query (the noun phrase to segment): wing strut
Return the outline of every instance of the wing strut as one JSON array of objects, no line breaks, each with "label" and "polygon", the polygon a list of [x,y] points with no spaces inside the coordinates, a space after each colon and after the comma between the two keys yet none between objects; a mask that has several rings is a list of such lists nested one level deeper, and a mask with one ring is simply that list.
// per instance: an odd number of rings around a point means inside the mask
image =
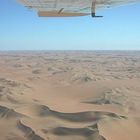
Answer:
[{"label": "wing strut", "polygon": [[104,16],[96,16],[96,0],[93,0],[92,3],[91,12],[91,16],[94,18],[102,18]]}]

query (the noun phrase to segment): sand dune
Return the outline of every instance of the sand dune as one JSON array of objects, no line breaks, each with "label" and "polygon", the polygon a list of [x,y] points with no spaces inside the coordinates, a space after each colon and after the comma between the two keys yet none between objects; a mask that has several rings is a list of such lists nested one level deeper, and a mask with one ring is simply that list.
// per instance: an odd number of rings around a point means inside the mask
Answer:
[{"label": "sand dune", "polygon": [[21,51],[23,52],[0,52],[0,140],[127,140],[138,140],[140,136],[139,132],[140,128],[140,75],[139,71],[140,67],[140,52],[130,52],[120,51],[116,52],[110,51],[97,52],[83,51],[47,51],[33,52],[31,51],[27,52]]},{"label": "sand dune", "polygon": [[51,116],[62,119],[70,121],[79,122],[87,122],[98,121],[98,120],[103,118],[105,116],[116,118],[120,118],[122,117],[114,113],[103,112],[91,111],[85,112],[69,113],[65,113],[59,112],[52,110],[51,111],[48,107],[44,106],[40,106],[40,108],[41,109],[37,110],[39,115],[44,117]]},{"label": "sand dune", "polygon": [[53,128],[53,133],[60,136],[67,135],[71,135],[69,136],[74,135],[79,135],[85,137],[85,139],[90,140],[96,139],[97,140],[106,140],[104,137],[99,134],[99,132],[97,124],[93,124],[95,125],[84,128],[70,128],[62,127],[58,127],[54,129]]},{"label": "sand dune", "polygon": [[24,137],[30,140],[45,140],[38,135],[29,127],[25,125],[20,121],[17,122],[17,127],[22,131],[23,131],[24,134],[25,132],[25,136]]},{"label": "sand dune", "polygon": [[6,118],[7,119],[11,118],[15,118],[26,117],[24,115],[17,112],[12,109],[6,108],[8,107],[0,106],[0,118]]},{"label": "sand dune", "polygon": [[52,110],[48,107],[44,105],[35,104],[33,105],[27,107],[29,108],[24,109],[23,113],[24,112],[30,112],[30,115],[40,117],[51,117],[49,116],[64,120],[72,122],[88,122],[99,121],[99,120],[104,118],[105,117],[109,117],[113,119],[121,119],[125,118],[125,116],[119,115],[111,112],[97,111],[88,111],[82,112],[68,113],[60,112],[53,110]]},{"label": "sand dune", "polygon": [[120,106],[126,110],[127,112],[133,110],[139,110],[140,102],[139,89],[126,88],[122,87],[124,88],[117,88],[106,91],[101,95],[102,96],[97,98],[91,99],[88,100],[90,101],[85,101],[85,103],[96,104],[101,105],[110,104],[114,104]]}]

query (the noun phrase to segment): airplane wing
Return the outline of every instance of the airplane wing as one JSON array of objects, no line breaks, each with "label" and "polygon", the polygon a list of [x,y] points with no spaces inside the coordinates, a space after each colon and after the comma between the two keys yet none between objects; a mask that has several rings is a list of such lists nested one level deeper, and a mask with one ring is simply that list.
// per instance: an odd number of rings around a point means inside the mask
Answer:
[{"label": "airplane wing", "polygon": [[78,16],[82,16],[91,14],[93,18],[94,17],[99,17],[95,15],[95,13],[96,9],[111,8],[109,7],[118,6],[139,2],[140,2],[140,0],[16,0],[20,2],[30,9],[32,9],[37,12],[40,17],[63,17]]}]

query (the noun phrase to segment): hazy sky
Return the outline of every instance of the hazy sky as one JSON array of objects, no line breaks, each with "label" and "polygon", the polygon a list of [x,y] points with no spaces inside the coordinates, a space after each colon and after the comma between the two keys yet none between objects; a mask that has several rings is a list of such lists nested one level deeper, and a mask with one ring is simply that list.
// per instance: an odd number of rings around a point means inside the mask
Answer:
[{"label": "hazy sky", "polygon": [[47,50],[66,50],[64,49],[71,50],[105,50],[107,49],[112,50],[116,49],[120,50],[129,49],[140,49],[140,4],[131,5],[123,7],[119,7],[111,9],[98,11],[97,12],[98,15],[102,15],[105,17],[101,19],[93,19],[89,16],[84,17],[64,18],[39,18],[36,13],[24,7],[16,2],[16,0],[0,0],[0,50],[42,50],[46,49]]}]

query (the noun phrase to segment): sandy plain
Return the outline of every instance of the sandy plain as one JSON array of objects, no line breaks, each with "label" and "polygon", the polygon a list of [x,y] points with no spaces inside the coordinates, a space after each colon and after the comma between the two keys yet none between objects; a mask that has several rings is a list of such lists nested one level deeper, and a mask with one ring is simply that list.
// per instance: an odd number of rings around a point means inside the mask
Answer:
[{"label": "sandy plain", "polygon": [[140,52],[136,51],[90,51],[57,51],[23,52],[0,52],[0,140],[139,140],[140,138]]}]

